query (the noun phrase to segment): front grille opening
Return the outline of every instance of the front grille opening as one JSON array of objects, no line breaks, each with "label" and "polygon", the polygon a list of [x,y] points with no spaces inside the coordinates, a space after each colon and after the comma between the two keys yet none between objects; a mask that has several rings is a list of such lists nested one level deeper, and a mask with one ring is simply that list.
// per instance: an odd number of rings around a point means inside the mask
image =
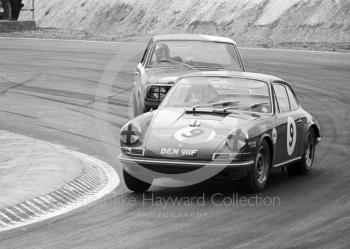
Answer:
[{"label": "front grille opening", "polygon": [[164,98],[169,90],[170,90],[171,86],[153,86],[151,87],[150,87],[146,95],[146,99],[150,101],[158,102],[160,103]]}]

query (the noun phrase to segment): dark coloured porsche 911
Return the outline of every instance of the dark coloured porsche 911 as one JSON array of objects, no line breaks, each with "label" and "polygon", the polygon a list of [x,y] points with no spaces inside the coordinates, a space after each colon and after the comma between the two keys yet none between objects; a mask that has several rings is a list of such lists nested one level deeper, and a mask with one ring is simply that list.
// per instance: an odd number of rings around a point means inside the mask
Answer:
[{"label": "dark coloured porsche 911", "polygon": [[[133,191],[142,192],[147,191],[152,184],[153,179],[164,176],[171,178],[180,175],[185,177],[187,173],[195,172],[203,168],[215,169],[208,178],[220,176],[231,179],[242,179],[252,192],[261,191],[265,186],[272,168],[286,168],[291,175],[307,174],[313,165],[316,145],[321,139],[318,122],[307,112],[300,105],[290,85],[278,78],[266,75],[240,72],[222,71],[220,72],[200,72],[188,74],[180,78],[174,85],[157,110],[142,115],[128,122],[121,130],[121,152],[120,159],[122,163],[125,182],[128,188]],[[191,175],[190,180],[199,177],[199,173]]]}]

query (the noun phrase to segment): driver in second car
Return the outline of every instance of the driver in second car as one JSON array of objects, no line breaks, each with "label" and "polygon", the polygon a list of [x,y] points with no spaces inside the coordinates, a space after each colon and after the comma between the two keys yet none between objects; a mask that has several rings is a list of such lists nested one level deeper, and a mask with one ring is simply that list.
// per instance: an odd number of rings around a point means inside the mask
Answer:
[{"label": "driver in second car", "polygon": [[160,43],[159,45],[158,43],[155,49],[156,61],[155,60],[154,64],[159,64],[163,62],[172,61],[182,62],[182,61],[181,57],[177,56],[175,57],[171,57],[170,52],[170,50],[167,44],[163,43]]}]

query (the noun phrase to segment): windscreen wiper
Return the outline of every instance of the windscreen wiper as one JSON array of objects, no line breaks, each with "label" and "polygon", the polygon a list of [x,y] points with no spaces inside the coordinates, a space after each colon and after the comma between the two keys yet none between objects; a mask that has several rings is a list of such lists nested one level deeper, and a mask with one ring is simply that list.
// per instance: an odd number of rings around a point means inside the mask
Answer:
[{"label": "windscreen wiper", "polygon": [[250,106],[244,109],[244,110],[255,109],[259,107],[264,105],[268,105],[270,103],[265,103],[267,102],[263,103],[257,103]]},{"label": "windscreen wiper", "polygon": [[[200,108],[213,107],[223,105],[221,106],[226,106],[230,105],[230,106],[238,104],[241,101],[219,101],[221,102],[217,102],[201,105],[197,105],[192,107],[191,109],[194,111],[196,111],[196,109]],[[232,107],[227,107],[222,110],[228,109],[227,110],[234,108]]]},{"label": "windscreen wiper", "polygon": [[196,110],[190,109],[184,111],[187,113],[194,113],[192,114],[199,113],[207,113],[222,114],[226,114],[224,115],[230,114],[234,114],[238,115],[240,114],[237,110],[232,107],[231,108],[215,109],[217,108],[208,109],[210,108],[205,108],[198,110],[194,109]]},{"label": "windscreen wiper", "polygon": [[212,70],[214,71],[227,70],[223,67],[218,67],[202,66],[193,66],[197,69],[202,70],[207,70],[212,71]]},{"label": "windscreen wiper", "polygon": [[195,69],[196,68],[188,64],[181,62],[168,58],[163,58],[158,61],[163,62],[169,62],[180,65],[187,67],[191,69]]}]

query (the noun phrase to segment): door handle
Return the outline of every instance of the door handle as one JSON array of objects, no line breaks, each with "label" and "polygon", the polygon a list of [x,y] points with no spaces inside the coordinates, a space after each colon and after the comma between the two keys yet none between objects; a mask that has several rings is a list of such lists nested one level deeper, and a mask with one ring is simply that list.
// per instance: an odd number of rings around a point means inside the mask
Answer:
[{"label": "door handle", "polygon": [[297,119],[296,122],[297,124],[301,124],[302,123],[302,119]]}]

